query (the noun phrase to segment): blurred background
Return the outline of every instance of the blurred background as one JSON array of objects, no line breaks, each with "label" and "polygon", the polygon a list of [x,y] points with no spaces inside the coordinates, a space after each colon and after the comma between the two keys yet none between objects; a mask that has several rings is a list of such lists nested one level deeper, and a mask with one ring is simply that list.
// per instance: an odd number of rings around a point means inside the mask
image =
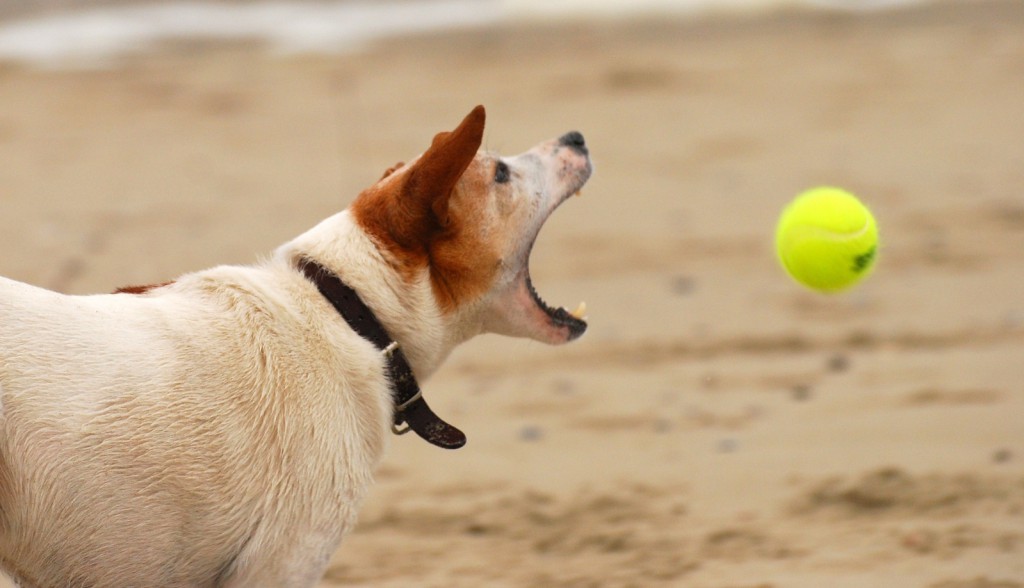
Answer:
[{"label": "blurred background", "polygon": [[[510,155],[575,128],[585,134],[597,168],[583,195],[561,207],[541,234],[530,265],[537,289],[555,305],[588,302],[590,329],[582,340],[561,349],[491,336],[469,342],[424,387],[437,412],[468,433],[468,447],[449,454],[408,437],[395,438],[355,531],[337,553],[322,586],[821,588],[1024,588],[1024,45],[1024,1],[825,0],[464,0],[389,2],[174,2],[3,0],[0,15],[0,274],[70,294],[108,292],[121,285],[159,282],[219,263],[250,263],[343,207],[394,162],[412,159],[480,102],[488,107],[486,148]],[[858,194],[879,219],[882,242],[877,270],[864,284],[840,296],[803,291],[780,270],[771,247],[776,216],[795,193],[820,184],[840,185]]]}]

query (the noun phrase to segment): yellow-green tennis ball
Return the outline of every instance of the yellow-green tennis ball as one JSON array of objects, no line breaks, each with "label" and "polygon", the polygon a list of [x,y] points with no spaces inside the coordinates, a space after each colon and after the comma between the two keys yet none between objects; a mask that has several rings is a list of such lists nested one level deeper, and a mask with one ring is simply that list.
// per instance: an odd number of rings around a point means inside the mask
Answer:
[{"label": "yellow-green tennis ball", "polygon": [[855,196],[844,190],[832,187],[817,187],[801,193],[782,211],[776,230],[776,250],[780,261],[789,275],[799,282],[813,289],[825,292],[836,292],[854,285],[871,272],[877,255],[878,237],[877,225],[870,211]]}]

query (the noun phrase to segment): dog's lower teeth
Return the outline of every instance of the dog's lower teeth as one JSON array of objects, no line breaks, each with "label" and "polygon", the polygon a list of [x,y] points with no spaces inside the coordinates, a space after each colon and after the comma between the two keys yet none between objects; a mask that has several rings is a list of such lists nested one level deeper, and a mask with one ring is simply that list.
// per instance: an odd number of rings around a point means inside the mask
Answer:
[{"label": "dog's lower teeth", "polygon": [[585,317],[586,307],[586,303],[581,301],[577,307],[577,308],[570,312],[569,314],[578,319],[582,319]]}]

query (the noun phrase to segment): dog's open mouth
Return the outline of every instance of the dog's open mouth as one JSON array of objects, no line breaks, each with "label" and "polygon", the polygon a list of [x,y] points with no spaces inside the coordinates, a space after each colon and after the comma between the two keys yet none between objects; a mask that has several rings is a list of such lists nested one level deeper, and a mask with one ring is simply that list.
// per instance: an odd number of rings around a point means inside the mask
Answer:
[{"label": "dog's open mouth", "polygon": [[512,336],[525,337],[555,345],[563,344],[578,338],[587,330],[586,305],[581,302],[573,311],[565,307],[549,305],[539,294],[534,284],[529,267],[532,251],[541,230],[553,213],[574,196],[578,196],[592,175],[593,166],[582,135],[577,132],[570,132],[560,138],[543,143],[514,159],[524,169],[530,170],[535,179],[527,188],[521,201],[527,207],[524,220],[519,221],[525,230],[524,238],[515,242],[516,250],[507,257],[503,265],[506,271],[512,270],[511,280],[502,284],[489,304],[488,324],[483,327],[488,331]]},{"label": "dog's open mouth", "polygon": [[[523,277],[526,289],[532,302],[540,309],[547,318],[550,326],[563,333],[559,338],[564,342],[571,341],[581,336],[587,329],[585,302],[580,302],[578,306],[571,311],[564,307],[552,307],[537,292],[529,272],[529,253],[528,251]],[[559,200],[552,209],[552,213],[563,203],[571,197],[580,195],[580,189],[589,177],[590,170],[589,165],[581,175],[578,187]],[[529,250],[532,250],[532,242]]]}]

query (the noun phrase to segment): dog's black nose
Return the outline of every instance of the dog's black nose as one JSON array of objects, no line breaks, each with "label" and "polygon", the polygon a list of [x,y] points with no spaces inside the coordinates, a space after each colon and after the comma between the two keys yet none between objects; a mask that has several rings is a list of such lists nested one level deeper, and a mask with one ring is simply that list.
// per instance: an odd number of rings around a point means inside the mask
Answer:
[{"label": "dog's black nose", "polygon": [[577,131],[572,131],[560,137],[559,144],[563,146],[568,147],[580,154],[587,155],[588,151],[583,135]]}]

